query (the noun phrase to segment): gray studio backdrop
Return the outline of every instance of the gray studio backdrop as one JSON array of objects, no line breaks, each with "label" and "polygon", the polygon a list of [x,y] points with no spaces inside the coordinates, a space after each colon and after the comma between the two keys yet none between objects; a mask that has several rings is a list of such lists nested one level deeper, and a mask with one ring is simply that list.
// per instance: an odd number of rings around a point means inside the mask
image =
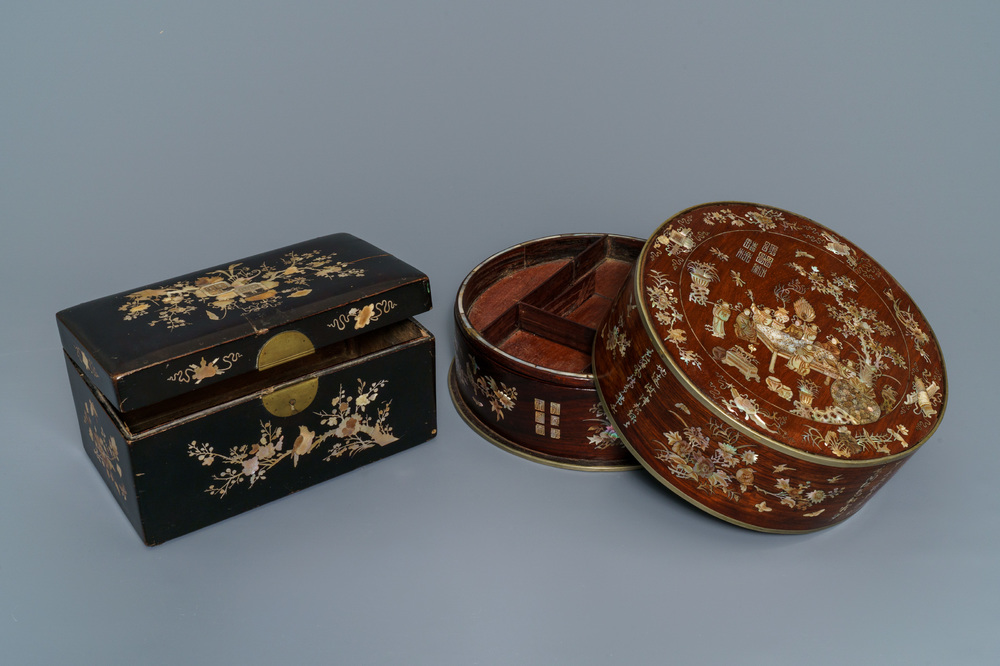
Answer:
[{"label": "gray studio backdrop", "polygon": [[[995,190],[1000,179],[999,5],[994,2],[394,2],[14,2],[0,8],[0,425],[0,637],[5,663],[354,663],[365,664],[856,663],[985,664],[1000,662],[997,476],[1000,464],[995,432],[997,351]],[[949,365],[950,407],[936,436],[851,521],[812,536],[782,537],[743,531],[692,509],[640,472],[592,474],[548,468],[511,456],[480,439],[454,413],[443,382],[452,351],[451,308],[459,281],[481,259],[525,239],[573,231],[606,231],[646,237],[668,216],[691,205],[723,198],[763,202],[810,216],[856,242],[896,275],[934,326]],[[151,550],[141,545],[82,450],[52,315],[75,303],[335,231],[356,233],[429,273],[437,306],[420,320],[438,336],[439,436],[426,445]]]}]

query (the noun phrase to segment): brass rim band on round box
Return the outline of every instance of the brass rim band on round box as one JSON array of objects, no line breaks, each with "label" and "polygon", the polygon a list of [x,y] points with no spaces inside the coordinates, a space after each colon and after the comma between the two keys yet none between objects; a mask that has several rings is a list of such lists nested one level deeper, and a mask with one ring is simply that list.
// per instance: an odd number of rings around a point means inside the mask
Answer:
[{"label": "brass rim band on round box", "polygon": [[620,440],[640,464],[642,468],[668,489],[676,496],[703,511],[726,522],[737,526],[764,533],[793,535],[798,534],[804,534],[821,531],[834,526],[840,523],[831,523],[814,529],[796,530],[786,530],[762,527],[741,521],[710,508],[689,495],[682,491],[654,469],[641,457],[625,435],[611,412],[602,392],[599,383],[595,382],[598,398],[609,419],[614,426]]}]

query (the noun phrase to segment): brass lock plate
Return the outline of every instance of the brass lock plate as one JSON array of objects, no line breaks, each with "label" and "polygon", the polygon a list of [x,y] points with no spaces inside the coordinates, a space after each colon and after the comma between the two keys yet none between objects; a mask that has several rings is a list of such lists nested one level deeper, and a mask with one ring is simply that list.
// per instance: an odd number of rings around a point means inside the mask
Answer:
[{"label": "brass lock plate", "polygon": [[318,378],[312,378],[265,395],[261,399],[266,410],[274,416],[283,418],[295,415],[307,409],[315,398],[318,391],[319,383]]},{"label": "brass lock plate", "polygon": [[[314,346],[306,335],[297,331],[285,331],[274,336],[261,347],[257,361],[257,370],[264,370],[314,353]],[[277,417],[288,417],[304,411],[314,401],[319,385],[318,378],[313,378],[278,390],[261,397],[263,404],[268,412]]]},{"label": "brass lock plate", "polygon": [[315,349],[308,337],[299,331],[285,331],[274,336],[262,346],[258,355],[257,364],[258,370],[264,370],[314,353]]}]

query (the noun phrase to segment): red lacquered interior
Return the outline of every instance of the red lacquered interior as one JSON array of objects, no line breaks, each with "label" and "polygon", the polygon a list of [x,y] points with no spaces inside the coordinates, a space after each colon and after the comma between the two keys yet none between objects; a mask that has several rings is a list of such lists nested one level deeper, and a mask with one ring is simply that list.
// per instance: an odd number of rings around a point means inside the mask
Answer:
[{"label": "red lacquered interior", "polygon": [[473,295],[472,307],[466,309],[471,325],[477,330],[481,331],[494,321],[514,304],[548,279],[559,269],[569,263],[569,259],[562,259],[526,267],[508,274],[487,287],[480,295]]},{"label": "red lacquered interior", "polygon": [[471,325],[487,342],[517,359],[552,370],[577,373],[590,373],[592,339],[627,276],[642,246],[641,240],[603,235],[572,235],[529,242],[501,254],[479,266],[467,280],[461,303]]}]

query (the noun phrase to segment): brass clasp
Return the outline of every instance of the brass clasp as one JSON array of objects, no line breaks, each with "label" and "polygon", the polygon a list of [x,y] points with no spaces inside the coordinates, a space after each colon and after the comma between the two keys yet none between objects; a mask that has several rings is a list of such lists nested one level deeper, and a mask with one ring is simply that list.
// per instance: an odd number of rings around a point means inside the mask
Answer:
[{"label": "brass clasp", "polygon": [[266,410],[273,415],[279,417],[289,417],[304,411],[313,401],[318,391],[319,383],[318,378],[312,378],[262,396],[261,400]]},{"label": "brass clasp", "polygon": [[[297,331],[285,331],[274,336],[261,347],[257,361],[257,370],[264,370],[314,353],[315,348],[307,336]],[[268,412],[277,417],[288,417],[304,411],[312,403],[318,391],[318,378],[313,378],[272,392],[261,397],[263,404]]]},{"label": "brass clasp", "polygon": [[264,370],[286,362],[312,354],[315,350],[314,346],[306,335],[297,331],[285,331],[274,336],[262,346],[258,355],[257,364],[258,370]]}]

